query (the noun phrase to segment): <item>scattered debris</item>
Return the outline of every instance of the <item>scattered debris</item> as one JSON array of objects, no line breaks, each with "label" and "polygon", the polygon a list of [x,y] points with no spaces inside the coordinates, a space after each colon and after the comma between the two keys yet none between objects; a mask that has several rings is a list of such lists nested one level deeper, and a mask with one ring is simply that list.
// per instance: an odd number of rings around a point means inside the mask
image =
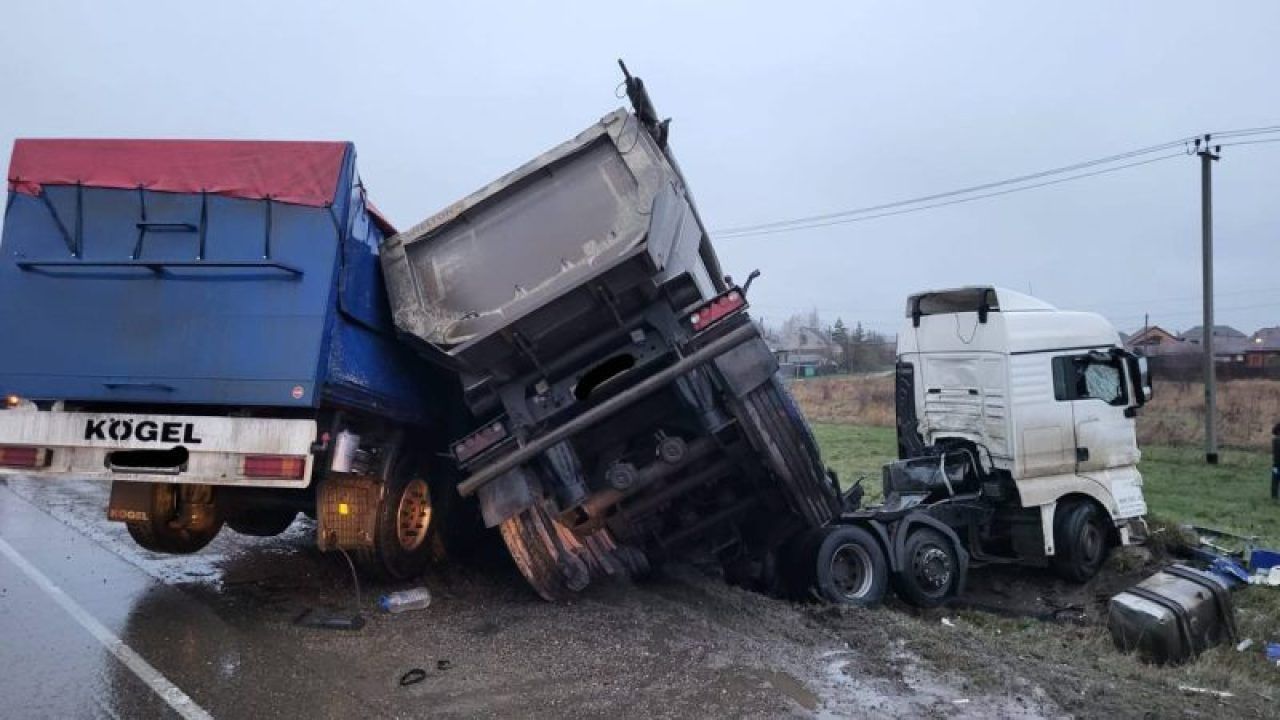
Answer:
[{"label": "scattered debris", "polygon": [[1269,662],[1273,662],[1280,668],[1280,643],[1274,642],[1266,644],[1266,657]]},{"label": "scattered debris", "polygon": [[431,604],[431,592],[423,586],[406,590],[387,594],[380,597],[377,603],[382,611],[389,613],[396,614],[408,611],[425,609]]},{"label": "scattered debris", "polygon": [[970,703],[970,699],[966,698],[960,698],[952,701],[953,704],[958,705],[964,705]]},{"label": "scattered debris", "polygon": [[1256,571],[1262,569],[1269,569],[1280,565],[1280,550],[1276,550],[1260,548],[1253,548],[1249,554],[1249,569]]},{"label": "scattered debris", "polygon": [[437,670],[444,671],[449,670],[452,666],[451,661],[446,659],[439,659],[436,664]]},{"label": "scattered debris", "polygon": [[1225,557],[1218,557],[1211,562],[1208,571],[1225,582],[1228,588],[1236,588],[1250,583],[1250,576],[1244,565],[1231,558]]},{"label": "scattered debris", "polygon": [[1253,585],[1280,586],[1280,566],[1276,566],[1265,570],[1260,570],[1250,577],[1248,582]]},{"label": "scattered debris", "polygon": [[1236,697],[1233,693],[1229,692],[1184,685],[1179,685],[1178,688],[1180,691],[1194,694],[1200,694],[1209,695],[1224,699]]},{"label": "scattered debris", "polygon": [[333,613],[329,611],[307,608],[295,618],[294,624],[299,626],[319,629],[356,631],[362,629],[365,624],[365,619],[359,615]]},{"label": "scattered debris", "polygon": [[1253,644],[1253,640],[1250,638],[1246,638],[1238,643],[1235,648],[1237,652],[1242,652],[1250,648]]},{"label": "scattered debris", "polygon": [[425,670],[421,668],[412,668],[404,673],[399,680],[399,685],[403,687],[410,686],[421,682],[425,679],[427,674]]},{"label": "scattered debris", "polygon": [[1198,547],[1192,549],[1192,554],[1207,562],[1212,562],[1219,557],[1223,557],[1242,560],[1248,556],[1259,540],[1257,535],[1243,535],[1219,529],[1193,525],[1183,525],[1182,529],[1194,534]]},{"label": "scattered debris", "polygon": [[950,618],[944,617],[941,620],[941,624],[947,627],[955,627],[955,623]]}]

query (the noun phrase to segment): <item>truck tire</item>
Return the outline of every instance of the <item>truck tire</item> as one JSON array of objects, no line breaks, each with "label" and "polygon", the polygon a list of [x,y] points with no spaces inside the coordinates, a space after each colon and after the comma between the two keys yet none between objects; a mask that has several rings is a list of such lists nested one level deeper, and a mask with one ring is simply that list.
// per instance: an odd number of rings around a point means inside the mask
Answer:
[{"label": "truck tire", "polygon": [[433,546],[432,538],[435,528],[430,488],[421,464],[414,456],[405,454],[393,462],[391,470],[385,474],[381,496],[378,503],[374,528],[373,548],[356,550],[352,555],[364,574],[374,579],[386,582],[406,580],[420,576],[431,562]]},{"label": "truck tire", "polygon": [[1076,583],[1084,583],[1096,575],[1105,560],[1110,549],[1110,542],[1097,505],[1089,500],[1070,500],[1060,505],[1055,515],[1054,528],[1055,553],[1052,559],[1052,566],[1056,574],[1066,580]]},{"label": "truck tire", "polygon": [[547,601],[554,602],[566,600],[582,590],[591,582],[591,572],[584,560],[572,551],[576,539],[553,519],[538,503],[501,523],[500,533],[516,566],[536,593]]},{"label": "truck tire", "polygon": [[955,547],[949,539],[937,530],[926,527],[915,527],[907,537],[904,546],[902,569],[892,575],[891,583],[896,593],[907,603],[917,607],[928,608],[938,607],[953,597],[958,590],[961,574],[960,559]]},{"label": "truck tire", "polygon": [[833,603],[866,607],[878,605],[883,599],[888,587],[888,564],[883,550],[872,534],[861,527],[838,525],[822,531],[814,555],[810,557],[814,570],[814,589],[820,598]]},{"label": "truck tire", "polygon": [[822,527],[838,514],[840,501],[828,478],[811,431],[794,401],[775,376],[739,400],[736,414],[745,427],[752,445],[763,454],[772,473],[778,479],[792,509],[810,528]]},{"label": "truck tire", "polygon": [[150,519],[146,521],[126,523],[127,530],[134,541],[141,547],[152,552],[171,554],[190,554],[200,550],[209,544],[220,531],[223,523],[222,519],[215,514],[211,521],[203,527],[196,528],[176,526],[171,522],[177,518],[179,493],[177,485],[157,484],[152,487]]},{"label": "truck tire", "polygon": [[250,508],[226,519],[226,525],[238,534],[256,537],[273,537],[282,533],[291,526],[299,511],[276,508]]}]

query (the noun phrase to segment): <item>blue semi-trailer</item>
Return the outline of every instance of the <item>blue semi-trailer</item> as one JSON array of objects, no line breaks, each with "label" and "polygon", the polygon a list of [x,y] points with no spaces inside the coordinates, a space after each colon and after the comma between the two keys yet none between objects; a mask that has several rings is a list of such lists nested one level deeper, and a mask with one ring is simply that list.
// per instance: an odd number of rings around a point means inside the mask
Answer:
[{"label": "blue semi-trailer", "polygon": [[431,557],[432,495],[449,476],[449,466],[435,464],[459,412],[452,381],[396,341],[378,259],[378,244],[394,231],[367,202],[351,143],[148,140],[18,140],[14,145],[0,252],[0,386],[6,410],[0,412],[0,474],[93,477],[113,482],[108,517],[126,523],[133,538],[148,550],[191,553],[207,544],[225,524],[242,534],[269,535],[281,532],[303,511],[316,517],[321,547],[351,549],[372,575],[401,579],[417,574]]}]

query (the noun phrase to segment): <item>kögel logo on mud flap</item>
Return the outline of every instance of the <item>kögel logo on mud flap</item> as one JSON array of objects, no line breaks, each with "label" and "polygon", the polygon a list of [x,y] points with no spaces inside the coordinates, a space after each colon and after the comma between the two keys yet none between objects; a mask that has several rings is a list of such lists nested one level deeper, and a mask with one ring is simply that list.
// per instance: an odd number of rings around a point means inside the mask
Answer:
[{"label": "k\u00f6gel logo on mud flap", "polygon": [[196,437],[194,423],[168,422],[162,423],[146,420],[136,422],[129,419],[106,419],[87,419],[84,440],[107,440],[122,441],[135,440],[145,442],[180,443],[185,444],[201,444],[202,440]]}]

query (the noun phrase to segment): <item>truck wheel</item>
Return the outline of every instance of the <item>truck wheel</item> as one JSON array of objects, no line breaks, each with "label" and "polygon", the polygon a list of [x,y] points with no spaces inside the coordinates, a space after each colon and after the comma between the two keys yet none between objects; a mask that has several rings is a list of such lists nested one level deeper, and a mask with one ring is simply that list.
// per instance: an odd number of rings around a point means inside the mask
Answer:
[{"label": "truck wheel", "polygon": [[282,533],[291,526],[298,514],[296,510],[288,510],[276,508],[253,508],[244,511],[226,520],[226,524],[234,531],[242,535],[258,537],[273,537]]},{"label": "truck wheel", "polygon": [[533,589],[545,600],[553,602],[566,600],[582,590],[590,583],[591,573],[586,563],[572,549],[577,543],[571,532],[559,525],[538,503],[501,523],[500,533],[517,567]]},{"label": "truck wheel", "polygon": [[404,456],[393,464],[394,469],[385,477],[375,519],[373,548],[355,551],[354,556],[363,572],[375,579],[386,581],[407,580],[421,575],[431,561],[432,545],[430,538],[434,529],[430,488],[419,463],[412,456]]},{"label": "truck wheel", "polygon": [[827,477],[816,443],[799,409],[775,376],[744,397],[737,415],[747,429],[752,445],[766,457],[769,467],[780,481],[783,490],[793,510],[812,528],[822,527],[839,512],[839,500]]},{"label": "truck wheel", "polygon": [[960,577],[960,561],[954,546],[946,536],[934,529],[926,527],[918,527],[909,534],[904,544],[903,569],[893,574],[892,583],[897,594],[906,602],[916,607],[931,608],[941,605],[953,596],[957,589]]},{"label": "truck wheel", "polygon": [[888,572],[887,561],[881,546],[869,532],[862,528],[851,526],[835,526],[824,532],[811,562],[815,562],[815,589],[821,598],[834,603],[867,607],[877,605],[882,601],[888,586]]},{"label": "truck wheel", "polygon": [[152,487],[150,517],[148,521],[125,523],[129,534],[140,547],[153,552],[171,554],[190,554],[198,551],[208,545],[220,531],[223,521],[216,513],[199,527],[183,527],[173,524],[178,515],[179,488],[174,484],[157,484]]},{"label": "truck wheel", "polygon": [[1084,583],[1096,575],[1105,560],[1110,549],[1110,542],[1098,508],[1094,503],[1086,500],[1073,500],[1060,505],[1055,516],[1054,531],[1055,555],[1051,558],[1054,572],[1064,579],[1076,583]]}]

